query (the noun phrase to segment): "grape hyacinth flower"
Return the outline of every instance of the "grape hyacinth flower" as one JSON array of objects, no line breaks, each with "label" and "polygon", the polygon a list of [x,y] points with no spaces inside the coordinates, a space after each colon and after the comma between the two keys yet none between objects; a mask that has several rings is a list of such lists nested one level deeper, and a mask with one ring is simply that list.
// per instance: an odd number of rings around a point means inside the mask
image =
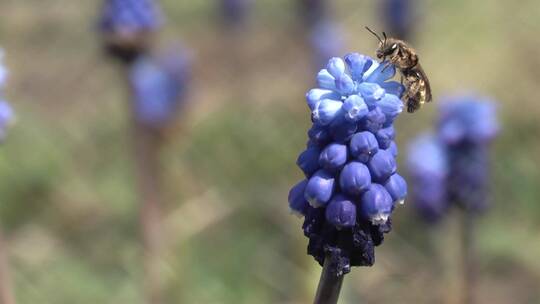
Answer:
[{"label": "grape hyacinth flower", "polygon": [[138,58],[130,68],[129,74],[130,86],[133,92],[134,113],[137,121],[148,127],[155,128],[161,128],[170,124],[177,116],[182,107],[185,103],[189,84],[191,62],[190,57],[186,50],[182,48],[175,48],[175,49],[156,56],[145,55]]},{"label": "grape hyacinth flower", "polygon": [[4,54],[2,49],[0,49],[0,143],[4,141],[6,135],[6,131],[9,126],[13,123],[15,118],[14,113],[11,107],[7,102],[8,101],[3,100],[3,91],[7,80],[8,72],[3,64],[3,60]]},{"label": "grape hyacinth flower", "polygon": [[449,172],[447,185],[449,200],[458,204],[465,209],[474,212],[482,212],[487,206],[489,175],[489,145],[498,133],[499,129],[496,114],[496,108],[492,101],[483,97],[471,95],[449,97],[446,102],[441,104],[438,126],[438,134],[441,141],[445,144],[448,158]]},{"label": "grape hyacinth flower", "polygon": [[431,223],[439,221],[446,213],[449,206],[447,198],[446,183],[448,172],[448,167],[446,151],[444,146],[434,134],[423,134],[410,143],[408,150],[407,168],[409,172],[409,176],[412,182],[411,199],[415,208],[423,219]]},{"label": "grape hyacinth flower", "polygon": [[407,187],[404,179],[397,174],[394,121],[404,107],[400,99],[403,89],[399,83],[391,80],[396,70],[391,66],[385,68],[372,58],[356,53],[349,53],[344,59],[335,57],[330,59],[325,69],[320,70],[317,76],[318,87],[307,92],[306,97],[313,124],[308,133],[309,139],[306,150],[300,154],[297,164],[307,177],[292,188],[289,194],[289,207],[294,213],[305,217],[303,226],[304,234],[309,239],[308,252],[322,265],[329,262],[333,274],[342,275],[350,271],[351,266],[372,266],[375,260],[374,248],[382,243],[384,234],[391,230],[391,216],[396,205],[403,202],[407,194]]},{"label": "grape hyacinth flower", "polygon": [[476,213],[484,210],[488,206],[487,202],[489,178],[489,145],[498,133],[499,128],[494,103],[485,98],[473,95],[454,96],[440,103],[439,119],[437,125],[437,132],[433,135],[424,135],[412,143],[409,149],[408,168],[414,185],[412,193],[414,204],[425,219],[431,222],[437,221],[444,215],[451,204],[456,204],[465,210]]},{"label": "grape hyacinth flower", "polygon": [[106,51],[111,55],[124,61],[131,62],[139,54],[145,52],[148,48],[154,32],[162,26],[163,18],[157,0],[104,0],[98,22],[98,27],[102,35],[104,42]]}]

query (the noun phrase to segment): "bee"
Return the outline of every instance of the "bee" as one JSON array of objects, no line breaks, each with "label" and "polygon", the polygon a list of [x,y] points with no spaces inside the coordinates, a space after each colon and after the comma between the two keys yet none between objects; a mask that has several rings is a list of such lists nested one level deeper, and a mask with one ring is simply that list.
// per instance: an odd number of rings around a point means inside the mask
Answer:
[{"label": "bee", "polygon": [[[401,73],[401,82],[406,88],[402,98],[407,106],[407,112],[412,113],[421,108],[424,103],[432,101],[432,95],[429,81],[419,62],[419,58],[414,49],[401,40],[387,36],[385,32],[382,33],[384,40],[376,33],[368,27],[365,28],[374,35],[379,41],[379,46],[376,52],[376,56],[382,61],[380,62],[386,65],[383,70],[390,65],[394,65]],[[387,57],[390,59],[386,62]]]}]

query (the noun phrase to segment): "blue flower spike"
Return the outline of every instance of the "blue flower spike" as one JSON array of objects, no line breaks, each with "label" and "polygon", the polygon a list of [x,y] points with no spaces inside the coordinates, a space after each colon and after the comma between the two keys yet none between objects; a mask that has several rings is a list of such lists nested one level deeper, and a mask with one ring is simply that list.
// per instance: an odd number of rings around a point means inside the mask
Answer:
[{"label": "blue flower spike", "polygon": [[[304,216],[304,233],[309,240],[308,252],[322,265],[326,256],[330,255],[340,261],[336,266],[335,273],[348,273],[352,266],[371,266],[374,262],[374,248],[382,243],[383,235],[391,230],[391,216],[395,206],[403,201],[407,194],[407,185],[403,178],[397,174],[395,132],[393,122],[402,111],[403,105],[398,94],[402,94],[402,86],[391,79],[396,71],[391,67],[385,69],[370,57],[351,52],[344,59],[333,57],[317,75],[318,88],[310,89],[306,95],[306,100],[311,113],[313,125],[308,132],[308,147],[299,157],[297,163],[308,179],[294,186],[289,195],[289,206],[296,213]],[[303,195],[298,194],[303,190]]]}]

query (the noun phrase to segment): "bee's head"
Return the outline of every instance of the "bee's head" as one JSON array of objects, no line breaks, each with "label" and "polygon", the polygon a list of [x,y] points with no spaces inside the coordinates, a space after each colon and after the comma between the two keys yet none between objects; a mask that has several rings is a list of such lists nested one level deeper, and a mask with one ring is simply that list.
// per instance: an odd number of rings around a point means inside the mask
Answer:
[{"label": "bee's head", "polygon": [[368,27],[365,28],[374,35],[379,41],[379,47],[376,52],[376,55],[378,59],[382,59],[394,53],[399,46],[397,42],[392,38],[388,38],[385,32],[382,32],[383,38],[385,39],[381,39],[381,37],[375,32]]},{"label": "bee's head", "polygon": [[391,55],[399,48],[399,44],[391,38],[386,40],[386,36],[384,42],[382,42],[376,52],[376,56],[380,59]]}]

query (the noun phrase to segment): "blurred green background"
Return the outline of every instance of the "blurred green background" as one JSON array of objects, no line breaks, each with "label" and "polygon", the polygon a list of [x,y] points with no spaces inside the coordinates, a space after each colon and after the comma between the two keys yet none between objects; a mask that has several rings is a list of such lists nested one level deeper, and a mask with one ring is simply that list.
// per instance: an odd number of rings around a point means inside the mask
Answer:
[{"label": "blurred green background", "polygon": [[[305,254],[307,242],[301,231],[302,221],[288,213],[287,194],[290,186],[302,177],[294,161],[304,146],[310,121],[303,94],[314,85],[315,70],[293,0],[257,0],[249,28],[231,38],[216,20],[216,0],[167,1],[162,1],[168,22],[158,41],[163,45],[180,38],[192,51],[195,69],[189,109],[182,116],[180,130],[172,134],[161,158],[164,164],[165,230],[167,253],[161,264],[165,280],[167,303],[311,303],[321,268]],[[0,218],[8,243],[14,285],[19,303],[143,303],[141,254],[137,216],[138,212],[126,89],[120,68],[103,58],[94,25],[100,1],[76,0],[1,0],[0,5],[0,46],[6,50],[6,63],[11,73],[6,95],[15,107],[19,119],[0,151]],[[539,54],[540,8],[537,0],[508,1],[421,1],[422,18],[415,44],[432,84],[435,99],[447,93],[472,89],[498,99],[503,131],[493,147],[493,209],[478,221],[479,279],[477,294],[480,303],[540,303],[540,176],[539,107],[540,58]],[[427,226],[418,221],[410,205],[396,211],[394,229],[377,250],[375,267],[355,269],[346,279],[341,303],[455,303],[459,297],[458,223],[452,216],[438,226]],[[365,24],[381,30],[374,1],[334,0],[334,17],[344,30],[346,50],[372,55],[377,45],[373,37],[363,29]],[[436,105],[429,105],[415,115],[403,114],[397,123],[400,165],[404,164],[406,145],[410,138],[430,127],[436,113]]]}]

